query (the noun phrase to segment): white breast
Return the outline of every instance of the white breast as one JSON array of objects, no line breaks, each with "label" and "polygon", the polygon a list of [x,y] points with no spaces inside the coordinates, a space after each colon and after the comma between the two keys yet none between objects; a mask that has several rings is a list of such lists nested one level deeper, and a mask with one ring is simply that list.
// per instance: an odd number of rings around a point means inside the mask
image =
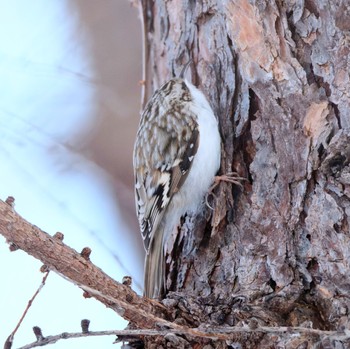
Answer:
[{"label": "white breast", "polygon": [[177,209],[180,216],[188,212],[196,212],[204,201],[204,198],[209,189],[220,166],[221,151],[219,130],[218,129],[218,123],[210,106],[205,96],[192,84],[185,80],[185,82],[190,91],[193,98],[193,103],[190,103],[192,111],[198,118],[200,140],[198,149],[188,176],[180,191],[174,195],[171,204],[175,210]]}]

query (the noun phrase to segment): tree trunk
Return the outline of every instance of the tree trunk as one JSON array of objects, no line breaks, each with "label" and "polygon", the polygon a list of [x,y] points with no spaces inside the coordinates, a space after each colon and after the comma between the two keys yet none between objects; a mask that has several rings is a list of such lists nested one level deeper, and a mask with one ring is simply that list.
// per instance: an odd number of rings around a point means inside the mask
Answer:
[{"label": "tree trunk", "polygon": [[[219,120],[222,139],[221,174],[236,172],[247,180],[242,182],[243,187],[222,183],[208,199],[214,210],[207,208],[204,217],[187,217],[173,246],[169,246],[167,286],[168,292],[165,302],[186,313],[186,322],[193,326],[297,326],[325,330],[339,330],[349,328],[350,290],[350,245],[349,241],[350,193],[350,160],[349,51],[350,1],[300,0],[278,1],[219,0],[183,1],[142,0],[146,43],[147,81],[152,87],[148,93],[173,76],[192,58],[193,62],[188,78],[204,92]],[[232,336],[232,341],[186,342],[182,345],[197,348],[310,348],[317,343],[319,348],[331,347],[344,348],[350,345],[350,340],[303,334],[255,334]],[[162,338],[150,338],[147,343],[148,347],[180,347]]]}]

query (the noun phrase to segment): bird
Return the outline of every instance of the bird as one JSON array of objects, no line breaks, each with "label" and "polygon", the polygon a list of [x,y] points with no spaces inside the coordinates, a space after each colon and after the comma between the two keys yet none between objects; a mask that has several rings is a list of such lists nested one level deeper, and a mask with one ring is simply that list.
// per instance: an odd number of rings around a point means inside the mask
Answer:
[{"label": "bird", "polygon": [[180,222],[182,216],[186,214],[197,214],[203,206],[205,196],[212,184],[220,166],[221,156],[221,141],[218,122],[206,97],[200,90],[181,76],[173,78],[164,83],[159,89],[155,91],[142,112],[134,146],[133,159],[135,186],[135,199],[136,211],[145,250],[144,283],[144,296],[149,298],[160,299],[165,295],[165,249],[167,241]]}]

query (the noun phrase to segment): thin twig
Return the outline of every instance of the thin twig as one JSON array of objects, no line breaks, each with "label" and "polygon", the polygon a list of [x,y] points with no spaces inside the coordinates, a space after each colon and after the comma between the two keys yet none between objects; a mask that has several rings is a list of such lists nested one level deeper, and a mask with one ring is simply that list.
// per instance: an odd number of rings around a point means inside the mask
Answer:
[{"label": "thin twig", "polygon": [[[17,349],[30,349],[35,347],[53,344],[62,339],[68,339],[95,336],[107,336],[111,335],[136,337],[141,336],[164,336],[169,334],[180,335],[189,335],[193,337],[202,337],[216,339],[228,340],[232,338],[232,334],[239,333],[256,333],[260,332],[268,334],[271,333],[304,333],[318,335],[324,337],[334,337],[334,339],[345,340],[350,339],[350,333],[333,331],[325,331],[316,329],[299,327],[259,327],[255,329],[248,327],[220,327],[216,328],[211,328],[209,332],[199,328],[187,329],[189,328],[183,328],[183,330],[176,329],[162,330],[142,329],[132,330],[120,330],[100,331],[96,331],[84,333],[80,332],[76,333],[69,333],[65,332],[57,335],[45,337],[41,341],[37,341],[26,345]],[[191,329],[191,333],[187,331]]]},{"label": "thin twig", "polygon": [[28,302],[27,306],[22,315],[18,323],[15,328],[12,332],[8,338],[11,338],[11,342],[13,342],[14,336],[24,319],[28,311],[36,297],[44,286],[46,281],[49,274],[49,271],[47,271],[44,276],[42,280],[40,285],[32,297]]}]

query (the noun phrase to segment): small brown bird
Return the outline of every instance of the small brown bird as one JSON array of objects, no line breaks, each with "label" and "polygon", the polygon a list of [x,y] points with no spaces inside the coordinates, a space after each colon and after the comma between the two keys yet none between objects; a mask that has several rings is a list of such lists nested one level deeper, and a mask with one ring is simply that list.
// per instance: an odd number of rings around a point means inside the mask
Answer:
[{"label": "small brown bird", "polygon": [[144,295],[151,298],[160,298],[165,290],[165,267],[164,252],[167,241],[172,232],[178,225],[181,217],[186,213],[195,213],[199,211],[204,201],[204,197],[211,185],[220,165],[220,137],[218,129],[218,123],[210,106],[203,93],[185,79],[175,78],[168,81],[155,92],[143,111],[135,143],[133,158],[135,181],[135,192],[136,210],[146,252],[144,276]]}]

